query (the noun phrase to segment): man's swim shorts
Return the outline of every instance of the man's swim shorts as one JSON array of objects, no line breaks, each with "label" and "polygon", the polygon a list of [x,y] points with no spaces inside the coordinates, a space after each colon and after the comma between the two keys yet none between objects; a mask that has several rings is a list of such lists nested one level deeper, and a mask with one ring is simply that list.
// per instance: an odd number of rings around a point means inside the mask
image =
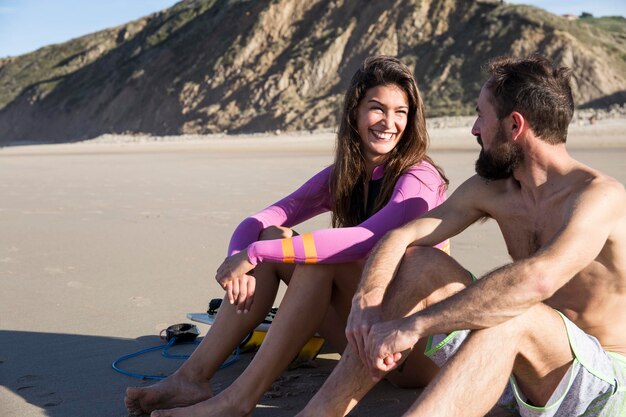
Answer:
[{"label": "man's swim shorts", "polygon": [[[565,324],[570,345],[575,357],[573,363],[544,407],[537,407],[530,404],[519,388],[513,375],[498,403],[502,407],[523,417],[626,417],[626,357],[615,353],[605,351],[595,337],[588,335],[559,312]],[[454,332],[448,335],[435,335],[429,339],[425,354],[440,367],[453,355],[471,332],[466,330]]]}]

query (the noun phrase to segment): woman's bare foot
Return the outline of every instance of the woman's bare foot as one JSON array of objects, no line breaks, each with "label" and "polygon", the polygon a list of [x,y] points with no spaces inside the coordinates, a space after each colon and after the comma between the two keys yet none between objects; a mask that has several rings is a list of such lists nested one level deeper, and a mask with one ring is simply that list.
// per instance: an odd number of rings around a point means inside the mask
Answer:
[{"label": "woman's bare foot", "polygon": [[208,399],[213,396],[210,386],[210,381],[206,380],[199,382],[190,380],[177,372],[154,385],[146,387],[129,387],[126,392],[125,403],[130,415],[137,415],[148,414],[157,409],[165,409],[189,406]]},{"label": "woman's bare foot", "polygon": [[165,410],[157,410],[152,413],[150,417],[246,417],[251,416],[255,403],[247,401],[242,398],[230,398],[229,392],[225,391],[216,396],[191,406]]}]

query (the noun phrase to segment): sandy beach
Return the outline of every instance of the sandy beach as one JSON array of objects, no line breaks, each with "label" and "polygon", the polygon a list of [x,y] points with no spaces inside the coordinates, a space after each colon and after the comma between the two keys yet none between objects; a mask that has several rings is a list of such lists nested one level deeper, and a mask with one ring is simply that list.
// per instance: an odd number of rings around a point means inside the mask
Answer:
[{"label": "sandy beach", "polygon": [[[83,143],[0,148],[0,415],[10,417],[126,417],[123,397],[126,386],[152,384],[114,372],[110,363],[120,356],[160,344],[159,331],[172,324],[186,322],[186,313],[205,311],[209,299],[223,296],[213,273],[224,257],[231,232],[243,218],[281,198],[332,161],[333,133],[315,133],[179,138],[104,137]],[[626,184],[626,118],[570,127],[569,146],[574,157],[600,169]],[[329,350],[318,357],[313,366],[285,372],[257,406],[254,416],[291,416],[301,409],[330,372],[339,355]],[[451,181],[450,192],[472,174],[478,147],[467,126],[431,130],[431,157],[444,168]],[[472,227],[452,241],[452,253],[462,264],[479,275],[509,260],[494,221]],[[400,415],[419,393],[415,390],[399,390],[383,382],[353,411],[352,416]],[[181,362],[154,353],[123,363],[126,369],[149,374],[170,374]],[[217,373],[213,391],[221,391],[249,364],[253,354],[245,354],[232,366]],[[330,225],[328,215],[297,227],[301,232]],[[176,350],[190,352],[190,345]],[[209,326],[199,325],[203,335]]]}]

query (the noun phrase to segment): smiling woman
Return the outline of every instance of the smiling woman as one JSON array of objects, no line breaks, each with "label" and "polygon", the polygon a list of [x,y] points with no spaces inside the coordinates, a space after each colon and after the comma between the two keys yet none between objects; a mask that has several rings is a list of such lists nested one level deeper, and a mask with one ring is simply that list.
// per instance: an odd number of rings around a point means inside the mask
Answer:
[{"label": "smiling woman", "polygon": [[[385,56],[367,58],[356,72],[346,92],[334,163],[323,169],[294,192],[276,203],[244,220],[233,233],[226,260],[219,267],[215,277],[227,294],[210,330],[193,354],[176,373],[152,387],[127,389],[126,405],[131,413],[140,414],[160,409],[157,416],[200,415],[207,416],[250,415],[259,399],[316,331],[341,352],[346,344],[344,329],[351,302],[369,251],[384,234],[444,202],[447,180],[426,154],[428,145],[423,104],[412,73],[396,58]],[[273,304],[280,280],[288,284],[288,289],[266,337],[250,365],[229,387],[213,398],[209,381],[218,368],[245,336],[262,321]],[[333,227],[299,235],[291,227],[326,211],[331,211]],[[439,247],[445,249],[448,242],[442,242]]]},{"label": "smiling woman", "polygon": [[359,116],[357,126],[359,135],[363,141],[363,151],[366,161],[376,165],[381,163],[384,158],[396,145],[403,133],[407,123],[407,115],[409,107],[407,94],[398,86],[393,84],[374,87],[369,90],[359,106],[358,112]]}]

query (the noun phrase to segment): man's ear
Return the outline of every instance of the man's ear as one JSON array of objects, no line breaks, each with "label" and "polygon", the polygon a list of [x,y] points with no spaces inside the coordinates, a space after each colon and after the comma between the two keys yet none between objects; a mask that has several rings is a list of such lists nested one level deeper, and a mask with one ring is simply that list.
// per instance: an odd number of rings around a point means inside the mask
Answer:
[{"label": "man's ear", "polygon": [[523,115],[515,111],[510,114],[510,130],[513,140],[517,140],[517,139],[527,128],[526,120]]}]

